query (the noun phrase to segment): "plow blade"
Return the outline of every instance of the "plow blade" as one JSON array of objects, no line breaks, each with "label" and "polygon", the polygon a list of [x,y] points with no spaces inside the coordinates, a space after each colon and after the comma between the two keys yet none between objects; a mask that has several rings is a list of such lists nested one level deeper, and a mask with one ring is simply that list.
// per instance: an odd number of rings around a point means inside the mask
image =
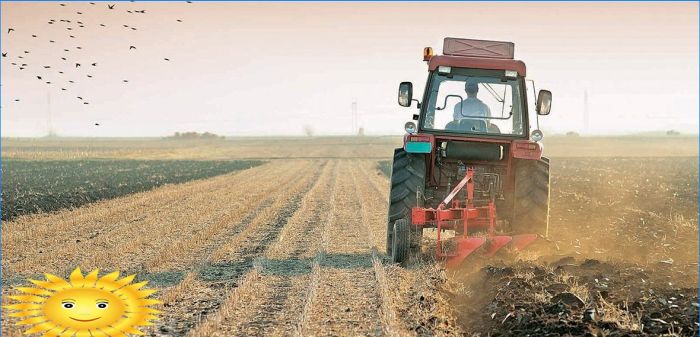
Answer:
[{"label": "plow blade", "polygon": [[521,250],[533,242],[538,238],[537,234],[522,234],[520,235],[516,235],[512,237],[512,243],[516,250]]},{"label": "plow blade", "polygon": [[493,236],[488,239],[488,244],[486,248],[485,255],[488,256],[493,256],[498,250],[512,241],[514,237],[508,236]]},{"label": "plow blade", "polygon": [[469,238],[463,238],[455,239],[457,243],[455,253],[451,255],[447,258],[446,266],[449,268],[453,268],[459,266],[463,262],[466,257],[479,248],[486,242],[486,238],[480,237],[471,237]]}]

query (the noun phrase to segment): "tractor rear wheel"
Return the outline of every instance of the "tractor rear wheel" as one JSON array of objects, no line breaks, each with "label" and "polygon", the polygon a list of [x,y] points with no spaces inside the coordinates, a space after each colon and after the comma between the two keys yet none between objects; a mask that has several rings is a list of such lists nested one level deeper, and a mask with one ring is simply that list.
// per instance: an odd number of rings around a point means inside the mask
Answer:
[{"label": "tractor rear wheel", "polygon": [[387,226],[387,238],[386,245],[387,255],[392,256],[392,241],[394,225],[397,220],[404,219],[408,225],[410,234],[411,247],[413,251],[420,250],[420,243],[422,236],[422,227],[411,226],[411,208],[418,206],[423,206],[426,171],[425,155],[421,154],[408,154],[402,147],[394,150],[392,169],[389,206]]},{"label": "tractor rear wheel", "polygon": [[548,233],[550,182],[549,167],[550,167],[548,158],[543,157],[539,160],[521,160],[517,162],[515,170],[514,209],[511,229],[518,233],[532,233],[537,234],[543,237],[547,237]]},{"label": "tractor rear wheel", "polygon": [[409,256],[411,242],[410,241],[410,231],[409,227],[410,225],[406,219],[400,219],[395,222],[392,230],[393,234],[391,259],[393,263],[397,263],[404,264],[408,260]]}]

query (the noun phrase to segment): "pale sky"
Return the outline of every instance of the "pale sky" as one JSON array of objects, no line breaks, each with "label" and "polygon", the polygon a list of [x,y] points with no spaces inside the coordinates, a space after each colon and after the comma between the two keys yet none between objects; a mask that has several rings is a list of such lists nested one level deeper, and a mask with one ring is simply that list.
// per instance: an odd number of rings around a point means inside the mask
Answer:
[{"label": "pale sky", "polygon": [[[540,120],[545,133],[573,131],[594,134],[613,134],[674,129],[689,133],[698,133],[698,3],[550,3],[414,3],[252,3],[118,2],[111,11],[105,2],[66,2],[2,3],[2,67],[2,136],[42,136],[48,133],[49,110],[54,131],[63,136],[163,136],[178,131],[207,131],[225,135],[300,135],[307,124],[318,134],[350,134],[352,99],[358,102],[359,124],[370,134],[402,134],[404,122],[417,110],[396,105],[396,94],[399,81],[413,81],[416,92],[422,92],[427,76],[427,66],[422,60],[422,47],[431,46],[440,53],[444,36],[515,42],[515,57],[524,61],[538,89],[550,89],[554,94],[552,114]],[[583,90],[588,90],[589,127],[586,131],[583,121]],[[145,14],[126,11],[146,10]]]}]

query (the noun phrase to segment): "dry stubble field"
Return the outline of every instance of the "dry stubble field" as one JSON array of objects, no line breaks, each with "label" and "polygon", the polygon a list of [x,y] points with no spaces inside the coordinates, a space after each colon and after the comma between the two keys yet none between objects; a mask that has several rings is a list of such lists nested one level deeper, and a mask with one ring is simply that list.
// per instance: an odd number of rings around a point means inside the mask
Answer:
[{"label": "dry stubble field", "polygon": [[[697,138],[661,138],[657,141],[631,138],[595,139],[552,139],[545,150],[552,156],[552,239],[520,254],[507,254],[491,260],[473,259],[460,271],[447,271],[427,256],[404,269],[386,263],[383,256],[388,178],[377,169],[378,161],[386,160],[400,138],[345,138],[248,140],[208,143],[136,142],[89,142],[81,139],[61,142],[15,140],[3,141],[3,157],[31,159],[139,158],[178,159],[264,159],[266,164],[203,180],[165,186],[56,213],[21,216],[2,225],[3,294],[28,277],[47,272],[64,276],[75,267],[134,272],[157,289],[163,315],[146,333],[153,336],[348,335],[580,335],[697,335]],[[21,332],[10,319],[2,319],[3,336],[20,336]],[[562,293],[574,293],[583,303],[562,298]],[[594,318],[583,315],[592,309]]]}]

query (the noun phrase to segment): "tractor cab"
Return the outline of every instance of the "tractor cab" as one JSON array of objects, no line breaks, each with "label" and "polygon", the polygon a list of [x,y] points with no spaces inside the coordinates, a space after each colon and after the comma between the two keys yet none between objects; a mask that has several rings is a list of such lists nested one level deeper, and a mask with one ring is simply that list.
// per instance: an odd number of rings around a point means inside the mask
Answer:
[{"label": "tractor cab", "polygon": [[[528,100],[527,86],[525,82],[526,68],[522,61],[513,60],[513,43],[506,42],[445,38],[443,55],[434,56],[431,47],[426,47],[424,51],[424,60],[428,62],[429,74],[422,102],[417,103],[421,113],[413,116],[418,123],[409,124],[409,131],[441,135],[464,135],[483,138],[526,139],[535,131],[534,141],[538,141],[539,131],[529,126]],[[413,96],[413,85],[409,82],[401,82],[399,89],[399,105],[406,107],[412,106]],[[538,115],[548,115],[551,107],[551,91],[540,90],[537,101],[536,109]]]},{"label": "tractor cab", "polygon": [[[429,75],[421,101],[414,99],[412,82],[402,82],[399,87],[398,104],[409,108],[415,100],[419,111],[405,127],[404,147],[395,150],[387,232],[387,252],[397,262],[405,261],[412,252],[420,251],[423,228],[437,228],[437,257],[447,257],[452,264],[462,261],[468,254],[481,248],[490,253],[512,242],[516,248],[522,248],[540,236],[547,236],[549,191],[549,160],[542,157],[542,132],[537,129],[539,115],[546,115],[550,113],[552,94],[545,89],[538,92],[533,113],[528,110],[528,87],[526,83],[526,66],[522,61],[514,60],[514,43],[507,42],[445,38],[442,55],[434,55],[431,47],[424,48],[423,60],[428,63]],[[454,231],[453,243],[446,246],[440,236],[445,231]],[[534,83],[529,94],[534,98]],[[521,235],[509,235],[517,232],[526,233]]]}]

